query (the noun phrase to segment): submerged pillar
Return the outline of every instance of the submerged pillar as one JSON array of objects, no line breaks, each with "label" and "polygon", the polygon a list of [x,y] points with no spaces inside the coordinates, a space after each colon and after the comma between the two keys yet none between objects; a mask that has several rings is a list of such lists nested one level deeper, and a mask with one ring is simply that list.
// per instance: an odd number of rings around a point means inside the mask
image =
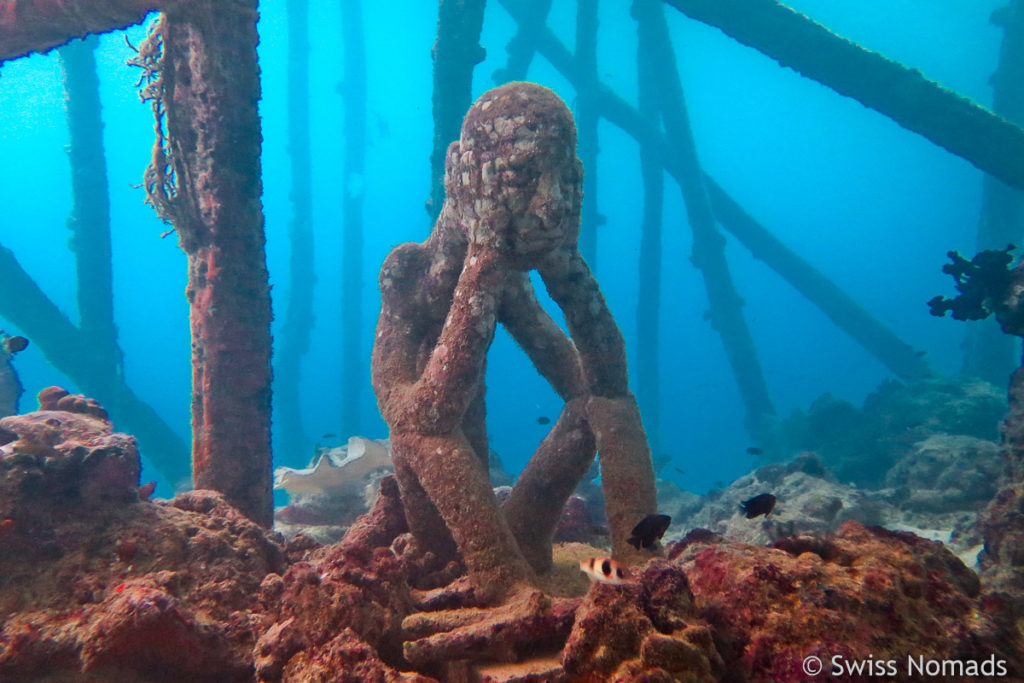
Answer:
[{"label": "submerged pillar", "polygon": [[309,71],[310,52],[309,39],[309,3],[305,0],[288,0],[286,6],[288,29],[287,118],[288,151],[291,175],[290,197],[292,216],[289,225],[289,289],[284,323],[281,327],[275,362],[275,450],[278,455],[278,462],[296,467],[304,467],[311,451],[303,423],[300,387],[303,359],[309,349],[311,332],[314,325],[313,298],[316,279],[314,264],[314,240],[312,220]]},{"label": "submerged pillar", "polygon": [[[639,262],[637,308],[637,329],[635,358],[637,398],[643,415],[651,451],[661,454],[660,433],[660,331],[664,173],[659,157],[649,146],[639,145],[641,175],[643,186],[643,202]],[[638,86],[637,109],[649,122],[651,126],[657,127],[659,121],[657,63],[659,55],[648,41],[640,39],[637,46],[637,78]],[[639,21],[648,19],[637,17]]]},{"label": "submerged pillar", "polygon": [[[1019,125],[1024,121],[1024,0],[1012,0],[1009,4],[993,12],[990,21],[1003,29],[1003,35],[998,66],[991,79],[993,90],[993,112]],[[982,202],[976,246],[979,251],[1002,248],[1011,243],[1019,245],[1024,237],[1024,193],[987,174],[982,179]],[[1001,386],[1014,369],[1021,352],[1021,339],[1003,334],[995,321],[987,320],[967,327],[964,348],[964,372]]]},{"label": "submerged pillar", "polygon": [[344,71],[345,140],[344,147],[343,196],[342,312],[342,397],[341,434],[357,434],[361,432],[360,417],[361,400],[365,379],[361,342],[363,338],[362,288],[363,274],[363,198],[362,179],[365,168],[367,92],[365,45],[361,0],[347,0],[343,3]]},{"label": "submerged pillar", "polygon": [[577,15],[575,45],[575,58],[580,81],[574,84],[576,91],[575,115],[578,138],[578,154],[585,170],[583,184],[584,200],[581,213],[581,227],[579,246],[582,256],[592,270],[597,271],[597,232],[604,219],[598,212],[597,199],[597,159],[599,151],[598,129],[599,115],[596,100],[596,84],[598,80],[597,47],[597,37],[599,25],[597,0],[577,0]]},{"label": "submerged pillar", "polygon": [[194,3],[167,11],[162,20],[161,102],[166,112],[166,141],[154,151],[154,165],[147,174],[147,188],[161,215],[174,225],[188,260],[193,376],[192,384],[193,478],[196,487],[219,491],[246,516],[267,527],[272,523],[270,424],[270,332],[271,310],[265,254],[260,171],[261,132],[257,106],[261,90],[257,60],[257,0],[223,0]]},{"label": "submerged pillar", "polygon": [[117,330],[114,320],[110,203],[103,135],[103,121],[94,51],[98,41],[94,36],[84,40],[75,41],[58,49],[64,79],[66,114],[69,134],[68,153],[71,172],[73,207],[67,223],[72,234],[69,244],[75,258],[79,330],[87,342],[82,351],[91,373],[90,394],[102,402],[114,416],[119,412],[114,387],[121,372],[121,353],[117,343]]},{"label": "submerged pillar", "polygon": [[745,407],[745,426],[753,439],[767,439],[774,424],[775,415],[755,345],[742,311],[743,302],[734,285],[725,253],[725,239],[719,231],[706,189],[680,80],[674,66],[676,62],[661,4],[652,0],[639,0],[633,4],[634,15],[638,17],[641,41],[649,44],[651,50],[658,54],[657,64],[660,72],[659,105],[666,132],[669,153],[676,160],[680,185],[693,235],[691,261],[701,273],[706,287],[711,325],[719,334]]},{"label": "submerged pillar", "polygon": [[438,7],[437,33],[432,53],[434,63],[432,104],[434,126],[433,145],[431,155],[431,191],[426,207],[432,221],[438,217],[445,199],[443,182],[448,145],[459,138],[463,115],[472,102],[472,79],[475,66],[485,58],[485,50],[479,43],[483,22],[485,0],[440,0]]}]

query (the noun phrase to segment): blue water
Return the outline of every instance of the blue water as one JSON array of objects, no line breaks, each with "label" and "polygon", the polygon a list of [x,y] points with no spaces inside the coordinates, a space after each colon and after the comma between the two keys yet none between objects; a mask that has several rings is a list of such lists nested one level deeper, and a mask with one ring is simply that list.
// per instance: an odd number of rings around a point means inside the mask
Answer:
[{"label": "blue water", "polygon": [[[667,8],[702,164],[754,217],[927,357],[938,372],[957,372],[964,326],[929,316],[924,301],[952,288],[940,270],[948,249],[974,254],[982,174],[967,163],[876,113]],[[368,381],[370,346],[378,305],[375,274],[389,249],[403,241],[424,239],[430,228],[422,205],[428,194],[431,131],[431,59],[437,11],[430,2],[363,3],[368,75],[368,149],[365,176],[364,326],[359,330],[340,329],[341,157],[344,127],[339,11],[313,10],[311,93],[317,326],[304,364],[303,405],[308,453],[321,434],[338,431],[341,392],[340,338],[355,334],[363,340],[362,436],[386,437]],[[132,87],[139,74],[124,63],[132,54],[120,32],[102,37],[97,55],[101,80],[113,224],[116,315],[127,381],[182,437],[189,438],[190,367],[184,255],[137,190],[153,138],[151,113]],[[746,451],[742,407],[718,337],[701,317],[707,305],[703,283],[688,260],[691,238],[677,186],[666,182],[663,251],[661,366],[662,450],[674,460],[666,474],[696,493],[744,473],[757,462]],[[70,318],[76,317],[72,255],[66,247],[70,189],[59,62],[53,53],[5,63],[0,73],[0,240]],[[857,403],[889,374],[883,367],[730,237],[727,252],[777,411],[783,417],[827,391]],[[1001,0],[861,0],[856,3],[797,0],[787,3],[870,49],[881,51],[987,107],[992,102],[988,77],[995,68],[1001,34],[986,21]],[[597,209],[608,219],[599,235],[597,273],[635,363],[637,267],[642,194],[636,145],[614,126],[601,122]],[[289,167],[286,145],[286,20],[283,2],[264,2],[261,23],[264,198],[269,264],[278,335],[288,296]],[[492,444],[510,470],[519,471],[545,432],[537,417],[556,418],[561,404],[505,335],[499,334],[489,359],[489,422]],[[626,3],[603,3],[599,41],[600,78],[631,102],[636,100],[636,31]],[[489,55],[476,69],[474,96],[490,88],[514,25],[497,3],[489,3],[482,41]],[[15,362],[27,391],[21,409],[32,409],[34,393],[51,383],[77,389],[50,366],[32,345]],[[548,23],[564,43],[573,46],[575,2],[556,0]],[[575,91],[539,56],[528,75],[574,103]],[[126,32],[136,45],[146,33],[137,26]],[[20,331],[0,319],[8,333]],[[166,482],[156,494],[170,495]]]}]

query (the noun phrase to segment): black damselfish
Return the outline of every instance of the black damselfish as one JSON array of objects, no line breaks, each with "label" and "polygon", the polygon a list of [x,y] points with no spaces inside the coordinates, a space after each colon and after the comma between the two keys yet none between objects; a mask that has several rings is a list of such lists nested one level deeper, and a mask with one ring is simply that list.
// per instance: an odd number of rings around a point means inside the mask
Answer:
[{"label": "black damselfish", "polygon": [[637,524],[633,529],[630,536],[626,541],[639,550],[642,548],[646,549],[655,546],[665,533],[671,522],[671,517],[663,514],[651,514],[646,517]]},{"label": "black damselfish", "polygon": [[747,519],[752,519],[761,515],[768,515],[773,509],[776,503],[776,497],[768,493],[763,493],[740,503],[740,511],[745,514]]}]

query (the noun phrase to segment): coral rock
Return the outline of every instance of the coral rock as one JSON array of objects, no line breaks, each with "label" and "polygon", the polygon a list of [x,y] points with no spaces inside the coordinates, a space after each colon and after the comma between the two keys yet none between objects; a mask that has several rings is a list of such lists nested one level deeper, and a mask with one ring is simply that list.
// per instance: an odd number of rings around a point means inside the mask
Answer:
[{"label": "coral rock", "polygon": [[283,680],[311,683],[428,683],[437,680],[412,673],[400,673],[380,660],[373,648],[358,638],[354,631],[346,627],[340,634],[321,646],[304,651],[293,657],[284,671]]},{"label": "coral rock", "polygon": [[20,517],[0,555],[0,664],[0,680],[35,680],[44,672],[52,680],[152,682],[156,670],[173,680],[218,681],[252,681],[252,652],[269,595],[273,582],[265,578],[285,570],[280,541],[246,518],[217,494],[205,491],[188,493],[170,502],[111,503],[84,509],[78,500],[55,498],[48,503],[48,515],[31,519],[31,525]]},{"label": "coral rock", "polygon": [[0,419],[0,430],[9,435],[7,442],[0,448],[0,517],[16,518],[44,514],[55,505],[59,507],[69,499],[80,505],[94,505],[110,501],[131,502],[137,500],[141,466],[134,437],[113,432],[110,423],[87,405],[82,413],[65,410],[43,410]]},{"label": "coral rock", "polygon": [[594,583],[577,613],[573,629],[562,655],[563,664],[573,680],[672,681],[717,681],[722,671],[722,660],[715,648],[710,630],[697,614],[686,576],[680,569],[662,560],[653,560],[634,581],[620,586]]},{"label": "coral rock", "polygon": [[[908,656],[936,659],[982,660],[994,653],[976,635],[979,587],[978,578],[939,542],[925,540],[904,532],[893,532],[848,522],[832,540],[811,537],[780,542],[787,550],[734,543],[691,544],[678,560],[687,572],[700,614],[710,623],[727,668],[740,681],[803,680],[801,664],[806,657],[816,655],[827,663],[832,658],[897,660],[902,668]],[[1001,638],[1013,640],[1012,632],[1003,630]],[[991,643],[999,638],[986,636]]]}]

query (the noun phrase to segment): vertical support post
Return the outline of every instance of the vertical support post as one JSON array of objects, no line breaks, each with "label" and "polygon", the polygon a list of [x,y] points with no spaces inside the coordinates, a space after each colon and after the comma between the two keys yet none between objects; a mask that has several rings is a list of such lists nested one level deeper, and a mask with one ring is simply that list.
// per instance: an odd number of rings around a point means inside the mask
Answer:
[{"label": "vertical support post", "polygon": [[345,89],[344,95],[346,131],[345,135],[343,187],[342,326],[342,401],[341,432],[344,436],[358,434],[360,430],[360,399],[365,381],[361,351],[362,323],[363,181],[366,140],[366,73],[364,32],[360,0],[348,0],[342,3],[343,23]]},{"label": "vertical support post", "polygon": [[[1009,4],[993,12],[990,21],[1003,29],[1004,33],[999,56],[999,62],[991,80],[993,87],[993,112],[1021,126],[1024,122],[1024,0],[1012,0]],[[1010,186],[993,176],[986,174],[983,178],[981,213],[976,244],[978,251],[1005,248],[1009,243],[1020,244],[1024,236],[1024,193],[1019,189]],[[963,371],[1001,386],[1016,367],[1021,354],[1021,343],[1018,338],[1004,334],[995,320],[983,320],[967,327]]]},{"label": "vertical support post", "polygon": [[635,0],[633,7],[634,14],[645,19],[638,25],[643,32],[639,40],[649,42],[652,50],[659,54],[660,107],[671,156],[678,160],[681,173],[679,180],[693,234],[692,262],[703,276],[708,297],[710,322],[721,338],[745,407],[747,430],[755,440],[769,438],[775,415],[755,346],[742,312],[743,302],[734,285],[725,254],[725,240],[717,227],[711,205],[704,186],[702,173],[679,77],[675,67],[676,59],[669,35],[662,3],[649,0]]},{"label": "vertical support post", "polygon": [[177,186],[166,212],[176,229],[188,260],[189,281],[186,293],[191,306],[192,362],[193,479],[196,487],[219,491],[244,514],[265,527],[272,524],[270,425],[270,327],[271,313],[261,201],[261,131],[257,105],[260,94],[256,0],[212,0],[173,6],[163,17],[163,102],[166,112],[168,160]]},{"label": "vertical support post", "polygon": [[577,104],[575,115],[578,138],[578,153],[584,168],[584,198],[581,214],[580,251],[592,271],[597,272],[597,230],[604,221],[597,210],[597,159],[599,151],[598,131],[599,115],[596,99],[598,77],[597,66],[598,0],[578,0],[577,13],[575,60],[580,81],[576,86]]},{"label": "vertical support post", "polygon": [[433,109],[434,133],[431,157],[431,189],[426,208],[432,222],[438,217],[445,198],[443,182],[447,148],[450,143],[458,139],[463,117],[472,102],[472,79],[475,65],[484,59],[486,50],[479,44],[486,0],[439,0],[437,32],[432,54],[434,63],[433,76]]},{"label": "vertical support post", "polygon": [[[664,173],[661,162],[656,153],[647,146],[639,145],[640,163],[644,194],[639,262],[637,316],[636,375],[636,387],[637,399],[643,415],[649,444],[653,453],[660,453],[660,398],[659,371],[662,229],[664,190]],[[657,91],[660,86],[655,75],[660,71],[657,62],[658,56],[647,41],[638,40],[637,58],[638,110],[656,128],[659,122]],[[650,21],[645,15],[637,16],[637,22]]]},{"label": "vertical support post", "polygon": [[92,36],[82,40],[77,40],[57,49],[64,78],[66,116],[69,134],[68,154],[71,170],[73,208],[67,224],[71,232],[70,247],[75,257],[79,330],[88,342],[82,351],[88,358],[90,392],[113,414],[117,414],[114,387],[121,372],[121,355],[117,345],[117,330],[114,322],[109,192],[103,140],[103,124],[94,50],[99,39]]},{"label": "vertical support post", "polygon": [[316,282],[314,266],[314,238],[312,224],[311,164],[309,90],[309,4],[307,0],[288,0],[286,7],[288,22],[288,62],[287,75],[288,149],[290,160],[292,218],[289,227],[289,291],[285,321],[281,329],[281,341],[275,359],[275,392],[278,399],[275,403],[276,446],[279,462],[296,467],[304,466],[308,457],[307,440],[302,419],[300,387],[302,361],[309,348],[310,334],[315,322],[313,310],[313,294]]},{"label": "vertical support post", "polygon": [[552,0],[535,0],[530,13],[524,17],[524,21],[517,22],[517,30],[506,46],[507,59],[505,67],[496,71],[492,77],[497,86],[507,82],[525,80],[531,63],[537,49],[537,41],[540,34],[545,30],[547,17],[550,11]]}]

